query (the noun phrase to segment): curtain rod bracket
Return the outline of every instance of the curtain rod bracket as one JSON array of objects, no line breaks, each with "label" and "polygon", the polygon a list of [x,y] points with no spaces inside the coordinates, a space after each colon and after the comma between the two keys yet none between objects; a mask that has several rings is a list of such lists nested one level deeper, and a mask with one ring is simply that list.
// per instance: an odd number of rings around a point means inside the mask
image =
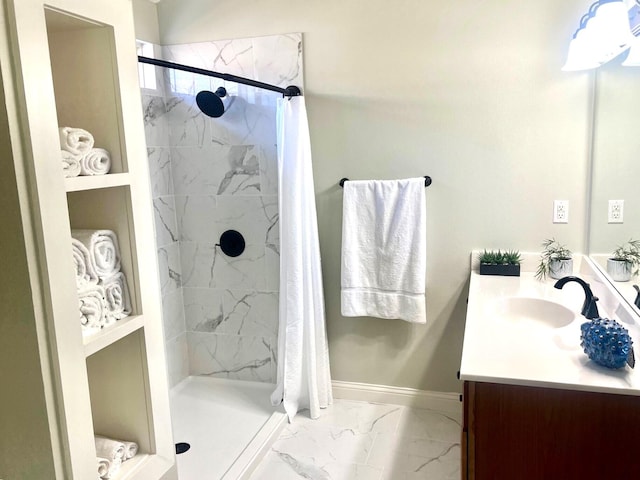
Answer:
[{"label": "curtain rod bracket", "polygon": [[296,86],[290,85],[292,86],[289,86],[284,89],[283,96],[286,97],[301,96],[302,94],[301,90]]}]

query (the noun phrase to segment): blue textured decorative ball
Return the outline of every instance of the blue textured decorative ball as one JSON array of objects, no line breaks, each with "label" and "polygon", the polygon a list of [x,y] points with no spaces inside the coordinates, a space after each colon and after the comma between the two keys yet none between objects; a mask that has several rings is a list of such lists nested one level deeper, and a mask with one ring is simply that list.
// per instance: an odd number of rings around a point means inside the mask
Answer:
[{"label": "blue textured decorative ball", "polygon": [[597,318],[581,325],[581,345],[588,357],[596,363],[605,367],[613,369],[623,368],[628,363],[633,369],[635,362],[633,348],[633,342],[626,328],[614,320],[603,318]]}]

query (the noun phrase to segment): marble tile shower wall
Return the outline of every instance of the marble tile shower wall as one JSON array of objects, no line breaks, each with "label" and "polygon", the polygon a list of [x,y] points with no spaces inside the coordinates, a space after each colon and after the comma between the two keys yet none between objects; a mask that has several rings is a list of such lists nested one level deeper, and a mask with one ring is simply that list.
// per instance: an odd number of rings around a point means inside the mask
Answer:
[{"label": "marble tile shower wall", "polygon": [[[163,85],[159,91],[143,90],[143,104],[155,213],[156,235],[160,268],[166,345],[170,384],[174,385],[188,375],[209,375],[235,379],[275,382],[275,364],[277,345],[279,262],[276,130],[276,105],[278,94],[212,78],[172,70],[156,69]],[[162,57],[166,60],[250,78],[284,87],[303,84],[300,33],[274,36],[161,47]],[[229,94],[224,115],[217,119],[207,117],[195,106],[195,93],[204,89],[213,91],[223,85]],[[216,245],[222,233],[229,229],[240,231],[246,240],[246,251],[237,258],[226,257]]]}]

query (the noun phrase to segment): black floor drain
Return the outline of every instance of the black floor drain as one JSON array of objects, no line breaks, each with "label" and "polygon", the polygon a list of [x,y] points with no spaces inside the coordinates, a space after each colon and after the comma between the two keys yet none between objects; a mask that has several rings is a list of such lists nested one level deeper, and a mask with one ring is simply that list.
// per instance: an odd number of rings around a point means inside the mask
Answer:
[{"label": "black floor drain", "polygon": [[181,454],[187,452],[191,447],[189,443],[184,442],[180,442],[175,444],[176,455],[177,454]]}]

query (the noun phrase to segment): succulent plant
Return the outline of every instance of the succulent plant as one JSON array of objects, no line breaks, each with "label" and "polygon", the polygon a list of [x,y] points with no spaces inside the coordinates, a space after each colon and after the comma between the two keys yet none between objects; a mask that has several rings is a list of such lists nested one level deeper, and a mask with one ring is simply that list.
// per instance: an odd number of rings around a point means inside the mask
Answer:
[{"label": "succulent plant", "polygon": [[486,264],[509,265],[519,265],[521,262],[521,258],[520,253],[516,250],[510,250],[503,252],[500,250],[495,251],[491,250],[490,251],[484,250],[479,256],[480,263]]},{"label": "succulent plant", "polygon": [[608,368],[615,369],[622,368],[627,364],[633,369],[635,362],[633,347],[633,342],[626,328],[614,320],[603,318],[597,318],[581,324],[581,345],[584,351],[591,360],[598,364]]}]

